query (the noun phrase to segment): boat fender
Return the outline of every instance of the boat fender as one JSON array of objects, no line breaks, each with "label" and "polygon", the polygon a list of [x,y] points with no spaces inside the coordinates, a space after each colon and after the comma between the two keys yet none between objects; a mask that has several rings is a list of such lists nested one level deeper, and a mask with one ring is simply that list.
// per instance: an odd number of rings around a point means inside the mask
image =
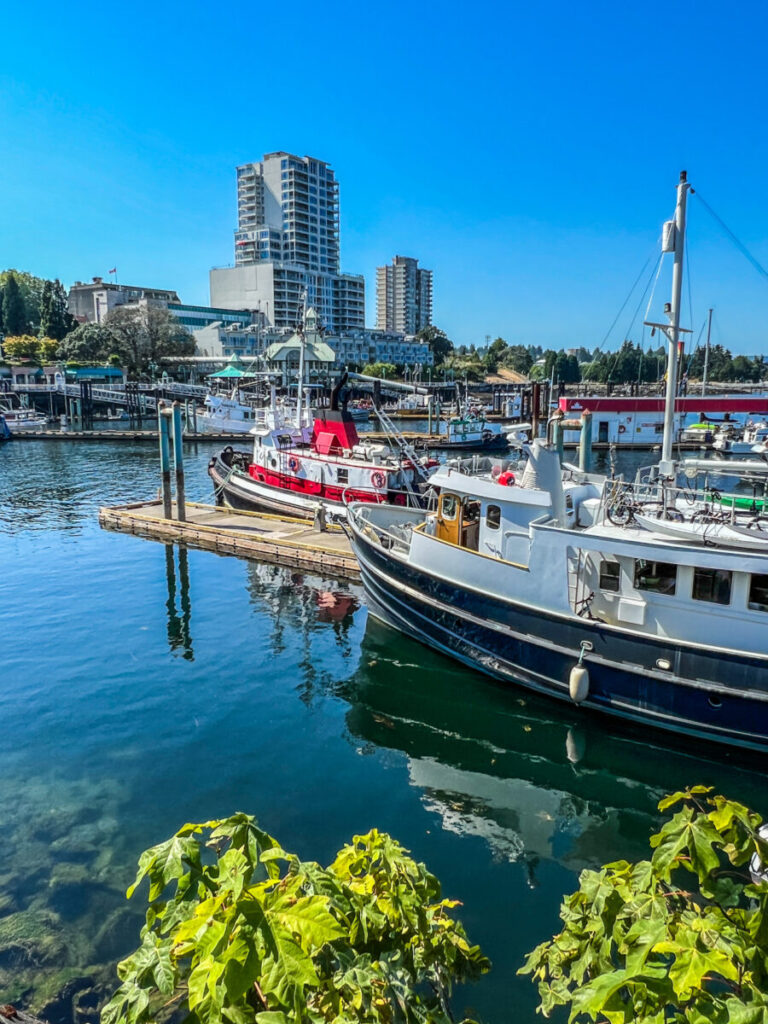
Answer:
[{"label": "boat fender", "polygon": [[581,664],[577,664],[571,669],[569,679],[569,693],[571,698],[575,703],[580,704],[587,698],[589,691],[589,676],[588,669]]},{"label": "boat fender", "polygon": [[497,476],[497,481],[500,485],[507,486],[515,486],[515,476],[513,472],[509,471],[504,471]]},{"label": "boat fender", "polygon": [[383,473],[377,471],[372,473],[371,480],[373,487],[377,488],[381,488],[385,485],[386,479]]},{"label": "boat fender", "polygon": [[288,466],[291,471],[295,472],[299,469],[300,465],[299,461],[295,456],[291,456],[288,461]]}]

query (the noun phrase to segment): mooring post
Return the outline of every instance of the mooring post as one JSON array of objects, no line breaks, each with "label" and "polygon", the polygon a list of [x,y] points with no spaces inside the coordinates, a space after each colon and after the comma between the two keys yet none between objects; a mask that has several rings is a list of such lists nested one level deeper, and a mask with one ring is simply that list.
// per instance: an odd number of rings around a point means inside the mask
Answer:
[{"label": "mooring post", "polygon": [[579,469],[584,472],[589,472],[591,468],[592,442],[592,413],[588,410],[584,410],[581,417],[581,428],[579,446]]},{"label": "mooring post", "polygon": [[433,426],[433,396],[430,394],[428,397],[428,434],[431,435]]},{"label": "mooring post", "polygon": [[197,401],[193,398],[191,402],[192,413],[193,433],[197,434],[198,430],[197,411]]},{"label": "mooring post", "polygon": [[552,443],[557,452],[559,460],[562,462],[564,454],[563,439],[563,429],[561,419],[554,419],[552,422]]},{"label": "mooring post", "polygon": [[161,488],[164,518],[172,519],[171,478],[170,467],[169,418],[172,411],[158,405],[158,429],[161,464]]},{"label": "mooring post", "polygon": [[176,491],[177,521],[185,522],[185,489],[183,459],[183,443],[181,410],[179,401],[174,401],[172,405],[173,440],[174,456],[176,479]]}]

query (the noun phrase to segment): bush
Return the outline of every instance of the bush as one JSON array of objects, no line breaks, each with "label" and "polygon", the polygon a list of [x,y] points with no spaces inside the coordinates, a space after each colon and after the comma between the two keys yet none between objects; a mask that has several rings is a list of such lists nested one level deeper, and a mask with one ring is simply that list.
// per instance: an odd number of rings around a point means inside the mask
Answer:
[{"label": "bush", "polygon": [[373,830],[344,847],[327,869],[287,853],[246,814],[237,814],[225,820],[186,825],[170,839],[143,853],[129,897],[146,875],[149,881],[149,904],[140,948],[117,967],[122,984],[102,1013],[102,1024],[153,1021],[181,1010],[189,1022],[257,1024],[378,1024],[448,1024],[453,1020],[448,1003],[451,983],[476,977],[490,966],[451,913],[458,903],[441,898],[439,881],[388,835]]}]

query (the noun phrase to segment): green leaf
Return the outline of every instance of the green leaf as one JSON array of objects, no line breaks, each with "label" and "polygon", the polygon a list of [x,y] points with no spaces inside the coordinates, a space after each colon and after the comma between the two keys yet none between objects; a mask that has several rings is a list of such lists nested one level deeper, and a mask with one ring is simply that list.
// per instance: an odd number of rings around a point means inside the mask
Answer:
[{"label": "green leaf", "polygon": [[328,909],[328,900],[322,896],[306,896],[291,903],[287,900],[280,900],[267,909],[267,916],[287,930],[298,935],[305,948],[314,946],[319,947],[342,937],[345,933]]}]

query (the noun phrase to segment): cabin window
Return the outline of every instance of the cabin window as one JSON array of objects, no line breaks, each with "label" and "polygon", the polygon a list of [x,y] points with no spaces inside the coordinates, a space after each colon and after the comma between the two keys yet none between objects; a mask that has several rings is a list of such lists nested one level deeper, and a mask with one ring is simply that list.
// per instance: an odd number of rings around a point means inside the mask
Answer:
[{"label": "cabin window", "polygon": [[455,495],[447,494],[442,496],[441,509],[442,517],[447,520],[455,520],[457,513],[457,499]]},{"label": "cabin window", "polygon": [[730,604],[731,597],[732,571],[715,569],[695,568],[693,582],[692,595],[693,599],[725,605]]},{"label": "cabin window", "polygon": [[637,559],[635,563],[634,585],[636,589],[667,595],[674,595],[676,587],[677,568],[675,564]]},{"label": "cabin window", "polygon": [[605,560],[601,560],[599,574],[599,586],[601,590],[615,592],[620,591],[620,565],[618,561]]},{"label": "cabin window", "polygon": [[501,515],[500,505],[488,505],[486,512],[486,524],[487,528],[494,530],[498,529],[500,525]]},{"label": "cabin window", "polygon": [[345,467],[339,467],[337,471],[337,479],[338,483],[348,483],[349,477],[349,470]]},{"label": "cabin window", "polygon": [[768,575],[761,574],[751,575],[748,603],[748,609],[768,612]]}]

